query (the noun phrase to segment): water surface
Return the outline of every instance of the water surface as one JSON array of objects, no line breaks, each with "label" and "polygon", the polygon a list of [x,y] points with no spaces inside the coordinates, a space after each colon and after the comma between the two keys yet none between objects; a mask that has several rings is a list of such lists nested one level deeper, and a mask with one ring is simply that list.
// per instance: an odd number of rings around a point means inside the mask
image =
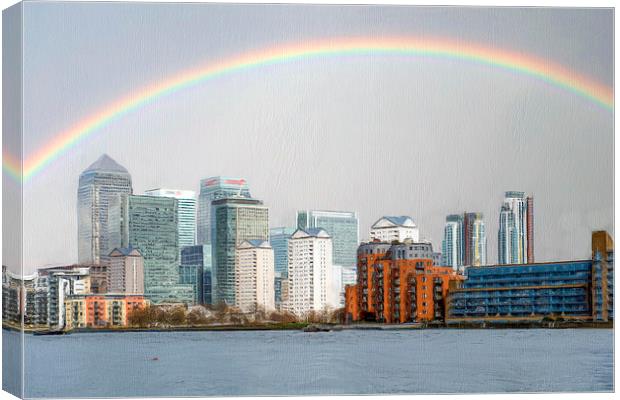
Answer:
[{"label": "water surface", "polygon": [[[298,331],[210,332],[111,333],[87,333],[62,336],[25,336],[26,397],[41,397],[200,396],[410,393],[529,392],[568,391],[613,391],[613,331],[608,329],[522,330],[430,330],[348,331],[321,333],[305,333]],[[3,331],[4,347],[17,343],[18,333]]]}]

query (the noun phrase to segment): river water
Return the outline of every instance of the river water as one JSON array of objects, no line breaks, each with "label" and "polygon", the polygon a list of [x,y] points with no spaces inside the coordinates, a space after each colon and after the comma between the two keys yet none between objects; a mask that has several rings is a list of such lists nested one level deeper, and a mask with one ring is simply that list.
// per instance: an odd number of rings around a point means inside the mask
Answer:
[{"label": "river water", "polygon": [[[25,397],[48,397],[195,396],[345,394],[591,391],[613,391],[613,331],[609,329],[523,330],[477,330],[429,329],[425,330],[368,331],[352,330],[324,333],[306,333],[298,331],[114,333],[86,333],[63,336],[25,336]],[[2,330],[5,366],[19,342],[19,334]],[[3,376],[3,386],[15,384]]]}]

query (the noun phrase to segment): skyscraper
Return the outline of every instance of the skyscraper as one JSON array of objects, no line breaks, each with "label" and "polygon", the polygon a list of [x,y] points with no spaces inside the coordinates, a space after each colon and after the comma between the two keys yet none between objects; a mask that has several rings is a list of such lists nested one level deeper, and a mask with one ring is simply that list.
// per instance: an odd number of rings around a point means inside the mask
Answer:
[{"label": "skyscraper", "polygon": [[145,294],[153,303],[176,302],[194,303],[194,295],[192,286],[179,284],[178,213],[178,204],[176,199],[164,197],[129,195],[118,195],[111,203],[110,212],[110,224],[111,228],[110,237],[116,247],[125,247],[132,246],[138,249],[144,258],[144,290]]},{"label": "skyscraper", "polygon": [[284,227],[270,228],[270,243],[274,252],[275,276],[286,277],[288,270],[288,242],[291,236],[294,232],[295,228]]},{"label": "skyscraper", "polygon": [[231,305],[235,305],[235,267],[236,249],[244,240],[269,240],[268,213],[268,208],[259,200],[241,196],[226,198],[212,201],[212,214],[211,239],[213,267],[212,283],[213,287],[213,303],[217,304],[221,302]]},{"label": "skyscraper", "polygon": [[448,266],[452,266],[454,270],[462,270],[464,267],[486,265],[486,230],[483,218],[483,214],[478,212],[467,212],[463,214],[454,214],[446,216],[446,224],[444,230],[444,239],[442,243],[442,264]]},{"label": "skyscraper", "polygon": [[325,230],[332,239],[333,251],[333,264],[339,265],[345,267],[355,267],[356,263],[356,254],[359,241],[359,234],[357,213],[348,211],[303,210],[297,212],[297,229],[320,228]]},{"label": "skyscraper", "polygon": [[533,197],[526,198],[524,192],[509,191],[505,193],[505,199],[500,209],[498,239],[498,264],[521,264],[534,261],[533,240]]},{"label": "skyscraper", "polygon": [[463,249],[464,245],[463,236],[463,215],[458,214],[447,215],[444,230],[444,238],[442,244],[442,264],[445,266],[451,266],[455,270],[461,270],[463,266]]},{"label": "skyscraper", "polygon": [[[196,245],[183,248],[181,251],[181,265],[180,269],[181,279],[181,283],[191,283],[197,291],[202,286],[202,295],[197,294],[198,299],[202,298],[202,304],[212,304],[212,254],[211,245]],[[198,276],[202,272],[202,277]]]},{"label": "skyscraper", "polygon": [[180,250],[188,246],[193,246],[195,243],[196,229],[196,200],[194,191],[170,189],[155,189],[144,192],[146,196],[168,197],[177,199],[178,207],[178,228],[179,248]]},{"label": "skyscraper", "polygon": [[211,226],[213,223],[211,214],[211,203],[215,200],[235,196],[249,198],[251,197],[246,180],[241,178],[219,177],[212,177],[201,180],[197,219],[197,244],[211,244]]},{"label": "skyscraper", "polygon": [[533,196],[528,196],[526,201],[527,213],[527,226],[526,230],[527,234],[527,263],[535,263],[534,252],[534,201]]},{"label": "skyscraper", "polygon": [[77,195],[78,248],[78,263],[83,264],[99,264],[105,261],[108,255],[113,248],[109,243],[108,228],[108,214],[110,200],[118,194],[132,194],[132,184],[131,177],[127,170],[105,154],[80,174]]},{"label": "skyscraper", "polygon": [[487,248],[486,229],[482,213],[473,212],[464,214],[463,234],[464,250],[463,266],[479,266],[486,265],[487,260],[486,251]]}]

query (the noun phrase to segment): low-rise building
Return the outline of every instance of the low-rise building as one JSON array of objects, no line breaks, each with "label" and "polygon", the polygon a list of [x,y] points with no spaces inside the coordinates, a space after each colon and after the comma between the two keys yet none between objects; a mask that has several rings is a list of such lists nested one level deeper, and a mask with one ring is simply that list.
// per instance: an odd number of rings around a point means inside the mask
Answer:
[{"label": "low-rise building", "polygon": [[469,322],[502,323],[518,321],[536,321],[548,317],[559,317],[569,320],[596,321],[602,322],[613,320],[613,242],[607,232],[599,231],[592,234],[592,260],[548,262],[525,264],[496,265],[468,268],[466,280],[450,287],[446,323],[451,324]]},{"label": "low-rise building", "polygon": [[403,242],[407,239],[417,242],[419,241],[419,229],[410,216],[384,216],[375,222],[372,226],[370,232],[370,240],[372,241],[376,240],[390,243],[394,241]]},{"label": "low-rise building", "polygon": [[85,295],[73,295],[68,297],[65,301],[65,324],[64,329],[68,330],[78,328],[91,328],[120,327],[127,326],[129,322],[129,317],[134,310],[144,308],[148,303],[143,295],[123,294],[87,294]]}]

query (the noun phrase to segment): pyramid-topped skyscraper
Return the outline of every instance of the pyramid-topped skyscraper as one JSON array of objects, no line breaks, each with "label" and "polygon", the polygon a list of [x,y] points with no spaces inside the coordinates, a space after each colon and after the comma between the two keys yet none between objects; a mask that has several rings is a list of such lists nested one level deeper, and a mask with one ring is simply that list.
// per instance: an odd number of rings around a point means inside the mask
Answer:
[{"label": "pyramid-topped skyscraper", "polygon": [[108,215],[110,200],[120,194],[132,194],[132,184],[131,177],[127,170],[106,154],[104,154],[80,174],[79,180],[77,205],[78,219],[78,263],[103,264],[111,250],[109,241],[108,228]]}]

